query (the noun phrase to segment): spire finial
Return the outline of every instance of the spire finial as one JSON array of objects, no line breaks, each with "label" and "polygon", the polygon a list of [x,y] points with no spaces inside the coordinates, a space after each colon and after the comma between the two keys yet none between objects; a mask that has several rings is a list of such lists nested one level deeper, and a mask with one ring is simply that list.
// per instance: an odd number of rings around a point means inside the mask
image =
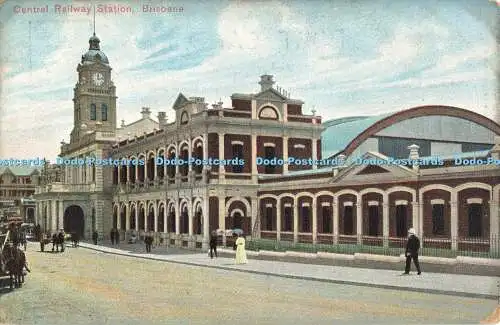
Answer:
[{"label": "spire finial", "polygon": [[93,7],[93,36],[96,36],[95,31],[96,30],[95,26],[96,20],[95,6],[95,4]]}]

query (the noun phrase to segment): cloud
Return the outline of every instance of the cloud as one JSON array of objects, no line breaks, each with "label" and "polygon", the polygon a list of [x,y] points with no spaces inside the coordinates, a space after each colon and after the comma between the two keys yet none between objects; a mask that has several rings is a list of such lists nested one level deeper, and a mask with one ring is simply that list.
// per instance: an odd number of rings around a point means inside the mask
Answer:
[{"label": "cloud", "polygon": [[[490,114],[495,103],[490,97],[479,100],[471,100],[482,89],[481,84],[492,84],[492,74],[487,63],[495,48],[490,40],[465,36],[466,43],[456,35],[462,32],[460,24],[452,25],[437,13],[421,18],[374,10],[360,18],[349,5],[334,8],[326,4],[318,11],[306,3],[300,8],[294,3],[260,2],[258,6],[250,2],[232,2],[214,15],[208,10],[179,18],[135,16],[105,16],[98,20],[97,34],[101,40],[101,48],[109,58],[118,97],[118,121],[124,118],[128,124],[139,117],[140,106],[150,106],[155,111],[167,111],[170,120],[174,119],[171,105],[180,91],[190,96],[203,96],[209,103],[222,98],[228,107],[230,93],[258,92],[258,77],[264,73],[275,74],[278,84],[286,89],[292,87],[292,96],[306,101],[306,113],[314,105],[326,119],[345,114],[369,114],[401,109],[426,103],[451,104],[462,107],[479,107],[481,112]],[[87,17],[69,16],[45,32],[45,44],[39,57],[40,63],[31,71],[19,72],[19,61],[12,61],[0,71],[6,78],[3,83],[1,124],[9,136],[0,138],[0,155],[10,153],[17,156],[56,155],[61,139],[68,139],[73,121],[72,89],[77,80],[76,67],[82,54],[89,48],[87,42],[92,30]],[[18,139],[26,135],[33,146],[19,146]],[[460,84],[475,84],[476,90],[460,88]],[[468,67],[464,62],[478,62],[479,68]],[[479,24],[466,28],[480,31]],[[452,96],[454,90],[459,89],[459,95]]]}]

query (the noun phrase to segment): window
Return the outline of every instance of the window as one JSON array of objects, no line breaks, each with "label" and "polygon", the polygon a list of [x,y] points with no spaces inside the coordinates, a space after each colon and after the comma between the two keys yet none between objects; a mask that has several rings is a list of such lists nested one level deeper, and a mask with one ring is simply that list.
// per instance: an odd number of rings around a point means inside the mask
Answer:
[{"label": "window", "polygon": [[303,206],[302,209],[302,227],[301,232],[302,232],[306,233],[311,232],[310,227],[310,208],[307,206]]},{"label": "window", "polygon": [[483,213],[481,204],[469,204],[468,209],[468,227],[469,237],[481,237],[482,235],[482,217]]},{"label": "window", "polygon": [[379,216],[379,207],[377,206],[369,206],[369,231],[368,229],[369,236],[378,236]]},{"label": "window", "polygon": [[[273,159],[275,156],[275,148],[271,146],[266,146],[265,149],[265,159]],[[275,172],[275,165],[267,164],[265,166],[265,174],[274,174]]]},{"label": "window", "polygon": [[[232,147],[232,152],[233,158],[243,159],[243,146],[240,144],[233,144]],[[243,166],[241,165],[233,165],[232,168],[232,172],[235,173],[242,173],[243,171]]]},{"label": "window", "polygon": [[323,228],[323,233],[330,233],[332,232],[331,213],[331,208],[328,206],[323,206],[322,208]]},{"label": "window", "polygon": [[285,207],[284,210],[284,214],[283,231],[292,231],[293,226],[292,209],[291,207]]},{"label": "window", "polygon": [[433,235],[444,235],[445,226],[444,221],[444,205],[442,204],[434,204],[432,207],[432,223],[433,227],[432,231]]},{"label": "window", "polygon": [[344,234],[347,235],[352,235],[353,233],[354,228],[353,211],[353,207],[351,206],[345,206],[344,209],[344,220],[343,226]]},{"label": "window", "polygon": [[269,231],[273,229],[272,225],[273,223],[273,208],[271,207],[266,207],[266,230],[270,230]]},{"label": "window", "polygon": [[90,111],[90,119],[94,121],[97,119],[96,105],[95,104],[91,104]]},{"label": "window", "polygon": [[407,235],[407,206],[405,205],[397,205],[396,208],[396,236],[399,237],[406,237]]},{"label": "window", "polygon": [[102,104],[101,109],[101,115],[102,121],[107,121],[108,119],[108,108],[106,104]]}]

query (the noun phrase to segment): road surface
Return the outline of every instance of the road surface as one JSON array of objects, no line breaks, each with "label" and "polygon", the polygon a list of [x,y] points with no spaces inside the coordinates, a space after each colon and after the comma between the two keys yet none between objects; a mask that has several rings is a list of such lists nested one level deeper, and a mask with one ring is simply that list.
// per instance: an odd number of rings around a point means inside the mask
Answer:
[{"label": "road surface", "polygon": [[80,248],[69,248],[63,253],[38,253],[38,246],[31,244],[28,249],[27,255],[32,271],[23,287],[12,292],[4,289],[0,297],[0,322],[23,325],[51,325],[110,324],[114,325],[185,324],[272,324],[276,325],[303,324],[353,324],[368,322],[372,324],[427,324],[478,323],[495,309],[497,301],[457,297],[322,283],[264,276],[206,268],[194,267],[106,254]]}]

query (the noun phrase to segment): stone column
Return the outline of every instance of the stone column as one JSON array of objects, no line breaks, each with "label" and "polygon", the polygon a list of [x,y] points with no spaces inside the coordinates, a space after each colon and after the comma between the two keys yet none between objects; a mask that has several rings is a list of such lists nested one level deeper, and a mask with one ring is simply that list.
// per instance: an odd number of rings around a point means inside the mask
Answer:
[{"label": "stone column", "polygon": [[[221,160],[225,159],[225,144],[224,139],[225,137],[223,133],[221,133],[218,135],[219,147],[219,159]],[[221,181],[225,179],[225,166],[222,164],[220,164],[219,169],[219,181]]]},{"label": "stone column", "polygon": [[[158,231],[158,214],[159,212],[157,207],[157,203],[155,201],[154,206],[154,232],[157,233]],[[156,171],[156,168],[155,169]]]},{"label": "stone column", "polygon": [[419,231],[419,233],[420,237],[421,235],[421,247],[422,249],[425,245],[425,235],[423,229],[424,221],[423,223],[424,217],[424,211],[425,203],[423,197],[423,193],[419,192],[418,194],[418,198],[419,200],[417,204],[418,208]]},{"label": "stone column", "polygon": [[285,162],[283,166],[283,174],[287,174],[288,172],[288,166],[287,162],[288,158],[288,138],[289,137],[285,136],[283,138],[283,159]]},{"label": "stone column", "polygon": [[287,122],[288,120],[288,107],[287,103],[284,103],[283,106],[283,122]]},{"label": "stone column", "polygon": [[41,204],[40,202],[36,202],[35,220],[35,225],[39,224],[41,219]]},{"label": "stone column", "polygon": [[281,213],[281,201],[278,197],[276,204],[276,219],[277,217],[276,224],[276,235],[277,241],[280,241],[281,237],[281,221],[282,217]]},{"label": "stone column", "polygon": [[144,231],[147,232],[149,231],[149,223],[150,207],[148,203],[149,202],[143,201],[145,209],[144,218]]},{"label": "stone column", "polygon": [[451,209],[451,249],[453,250],[457,250],[458,248],[458,194],[454,189],[451,194],[451,199],[450,203]]},{"label": "stone column", "polygon": [[121,230],[121,202],[119,201],[115,203],[117,203],[117,221],[116,228],[119,230]]},{"label": "stone column", "polygon": [[179,199],[177,198],[175,198],[175,215],[176,235],[180,235],[180,208]]},{"label": "stone column", "polygon": [[58,221],[59,219],[58,228],[60,229],[64,229],[64,203],[61,199],[60,201],[58,201],[59,206],[58,210],[59,216]]},{"label": "stone column", "polygon": [[317,146],[317,139],[313,139],[312,142],[312,154],[313,164],[312,168],[315,169],[317,169],[318,165],[314,163],[315,162],[313,161],[318,159]]},{"label": "stone column", "polygon": [[[188,214],[188,234],[191,238],[192,237],[194,232],[193,229],[193,206],[191,200],[189,200],[187,204]],[[190,242],[191,244],[191,241]]]},{"label": "stone column", "polygon": [[56,231],[58,230],[57,227],[58,226],[57,221],[57,202],[56,200],[52,200],[50,201],[51,205],[51,229],[52,231]]},{"label": "stone column", "polygon": [[130,230],[130,205],[126,204],[125,214],[126,222],[125,228],[127,231]]},{"label": "stone column", "polygon": [[139,231],[139,211],[140,205],[139,207],[139,203],[138,201],[136,206],[135,213],[135,229],[138,234]]},{"label": "stone column", "polygon": [[168,224],[168,207],[167,202],[165,202],[164,209],[164,213],[162,217],[164,221],[163,226],[164,224],[163,231],[164,233],[168,234],[169,229]]},{"label": "stone column", "polygon": [[[188,162],[190,162],[192,158],[192,150],[193,152],[192,140],[190,137],[188,140]],[[188,175],[190,175],[192,171],[192,167],[193,167],[191,163],[189,163],[188,166]]]},{"label": "stone column", "polygon": [[296,197],[294,197],[294,201],[293,205],[294,209],[293,220],[293,239],[294,243],[297,243],[298,241],[299,227],[299,205],[298,198]]},{"label": "stone column", "polygon": [[[222,193],[219,193],[218,202],[218,217],[219,229],[223,229],[224,230],[226,229],[225,220],[226,215],[225,202],[225,196],[222,195]],[[224,231],[223,238],[223,246],[227,245],[226,244],[226,236]]]},{"label": "stone column", "polygon": [[500,220],[499,211],[500,213],[499,206],[499,202],[494,200],[490,201],[490,252],[498,254],[500,247],[500,237],[499,230],[500,232],[499,226]]},{"label": "stone column", "polygon": [[[260,232],[261,230],[261,217],[259,216],[260,212],[259,210],[260,208],[259,201],[257,197],[252,197],[251,200],[251,224],[254,229],[257,222],[256,232],[256,238],[260,238],[261,234]],[[256,221],[258,221],[259,218],[259,222]],[[252,231],[254,230],[253,228]]]},{"label": "stone column", "polygon": [[411,202],[412,208],[412,223],[413,227],[419,236],[422,237],[422,233],[420,232],[421,228],[421,225],[419,215],[419,206],[418,202],[414,201]]},{"label": "stone column", "polygon": [[210,219],[209,220],[210,215],[209,206],[209,196],[208,191],[207,189],[203,198],[203,211],[202,209],[203,215],[203,238],[202,249],[206,251],[209,247],[210,231],[209,225]]},{"label": "stone column", "polygon": [[382,210],[383,216],[383,246],[385,247],[389,247],[389,237],[390,233],[389,224],[389,210],[390,212],[389,198],[388,194],[385,193],[383,196],[383,212]]},{"label": "stone column", "polygon": [[315,197],[313,197],[311,209],[312,209],[312,240],[313,244],[317,244],[318,225],[317,224],[317,198]]},{"label": "stone column", "polygon": [[257,156],[257,136],[253,134],[251,136],[251,169],[252,179],[255,183],[256,182],[258,178],[258,169],[256,160]]},{"label": "stone column", "polygon": [[339,234],[339,216],[338,197],[334,195],[332,207],[333,218],[332,216],[333,222],[333,242],[334,244],[338,244]]},{"label": "stone column", "polygon": [[361,196],[358,196],[356,204],[356,225],[357,231],[356,229],[357,237],[357,242],[360,246],[363,242],[363,214],[362,216],[363,210],[363,202]]}]

